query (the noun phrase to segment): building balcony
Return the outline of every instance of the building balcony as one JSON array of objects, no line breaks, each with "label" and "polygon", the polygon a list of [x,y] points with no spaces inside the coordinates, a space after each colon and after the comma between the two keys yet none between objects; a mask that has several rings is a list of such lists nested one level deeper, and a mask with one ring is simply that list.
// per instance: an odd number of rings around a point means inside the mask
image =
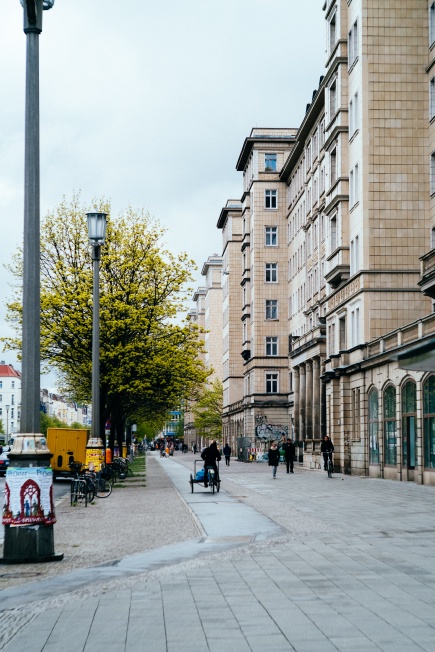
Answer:
[{"label": "building balcony", "polygon": [[339,247],[327,258],[327,267],[325,271],[325,280],[333,289],[337,288],[349,279],[350,275],[349,252],[348,247]]},{"label": "building balcony", "polygon": [[418,283],[424,295],[435,299],[435,249],[433,249],[420,258],[421,276],[420,280]]}]

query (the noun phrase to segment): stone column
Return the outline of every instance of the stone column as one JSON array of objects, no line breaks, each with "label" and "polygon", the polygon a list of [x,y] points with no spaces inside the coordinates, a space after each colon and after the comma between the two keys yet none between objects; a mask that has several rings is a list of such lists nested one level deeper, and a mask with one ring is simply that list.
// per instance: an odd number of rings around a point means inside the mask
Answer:
[{"label": "stone column", "polygon": [[306,439],[312,439],[313,437],[312,419],[313,413],[313,371],[312,362],[310,359],[306,364]]},{"label": "stone column", "polygon": [[313,439],[321,439],[320,411],[320,374],[319,359],[315,357],[312,362],[313,368],[313,415],[312,419]]},{"label": "stone column", "polygon": [[306,380],[305,365],[301,365],[299,369],[300,369],[300,399],[299,422],[299,429],[300,440],[304,441],[306,438]]},{"label": "stone column", "polygon": [[294,382],[294,405],[293,409],[294,429],[294,437],[295,441],[299,441],[300,439],[299,414],[300,410],[300,376],[299,367],[295,367],[293,370],[294,376],[293,380]]}]

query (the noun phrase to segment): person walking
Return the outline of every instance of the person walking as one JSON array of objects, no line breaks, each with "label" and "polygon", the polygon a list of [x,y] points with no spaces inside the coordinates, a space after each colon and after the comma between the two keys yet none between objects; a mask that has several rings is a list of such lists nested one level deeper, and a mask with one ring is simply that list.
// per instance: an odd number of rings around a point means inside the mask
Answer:
[{"label": "person walking", "polygon": [[295,446],[290,437],[283,446],[284,453],[286,465],[286,473],[294,473],[294,466]]},{"label": "person walking", "polygon": [[277,468],[278,468],[280,457],[280,452],[277,446],[276,442],[273,442],[270,447],[268,453],[268,465],[272,467],[272,475],[273,479],[276,479]]},{"label": "person walking", "polygon": [[228,443],[227,441],[226,443],[223,450],[223,451],[225,458],[225,462],[228,467],[230,464],[231,448]]}]

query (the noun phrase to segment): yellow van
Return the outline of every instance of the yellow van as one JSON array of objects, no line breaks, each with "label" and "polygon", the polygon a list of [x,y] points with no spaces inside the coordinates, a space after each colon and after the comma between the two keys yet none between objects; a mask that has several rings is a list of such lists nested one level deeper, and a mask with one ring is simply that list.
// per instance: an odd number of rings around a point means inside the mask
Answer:
[{"label": "yellow van", "polygon": [[90,429],[51,428],[47,428],[47,444],[50,451],[53,455],[50,462],[54,478],[58,476],[67,476],[71,475],[71,471],[68,465],[73,461],[80,462],[84,464],[86,459],[86,447],[90,434]]}]

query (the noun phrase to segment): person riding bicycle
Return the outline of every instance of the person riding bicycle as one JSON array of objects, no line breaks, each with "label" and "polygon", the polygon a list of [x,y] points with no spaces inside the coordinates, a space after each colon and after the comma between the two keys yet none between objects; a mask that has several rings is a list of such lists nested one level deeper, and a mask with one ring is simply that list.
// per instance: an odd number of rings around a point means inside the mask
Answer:
[{"label": "person riding bicycle", "polygon": [[330,440],[329,436],[325,435],[322,442],[321,447],[321,453],[323,454],[324,464],[324,470],[327,470],[328,461],[328,457],[332,458],[332,452],[334,451],[334,447],[331,440]]},{"label": "person riding bicycle", "polygon": [[207,471],[207,467],[214,468],[216,481],[219,482],[219,477],[217,465],[217,461],[221,461],[221,455],[217,445],[217,441],[213,441],[211,445],[203,450],[200,457],[204,460],[204,486],[207,487],[208,486],[207,479],[208,475]]}]

